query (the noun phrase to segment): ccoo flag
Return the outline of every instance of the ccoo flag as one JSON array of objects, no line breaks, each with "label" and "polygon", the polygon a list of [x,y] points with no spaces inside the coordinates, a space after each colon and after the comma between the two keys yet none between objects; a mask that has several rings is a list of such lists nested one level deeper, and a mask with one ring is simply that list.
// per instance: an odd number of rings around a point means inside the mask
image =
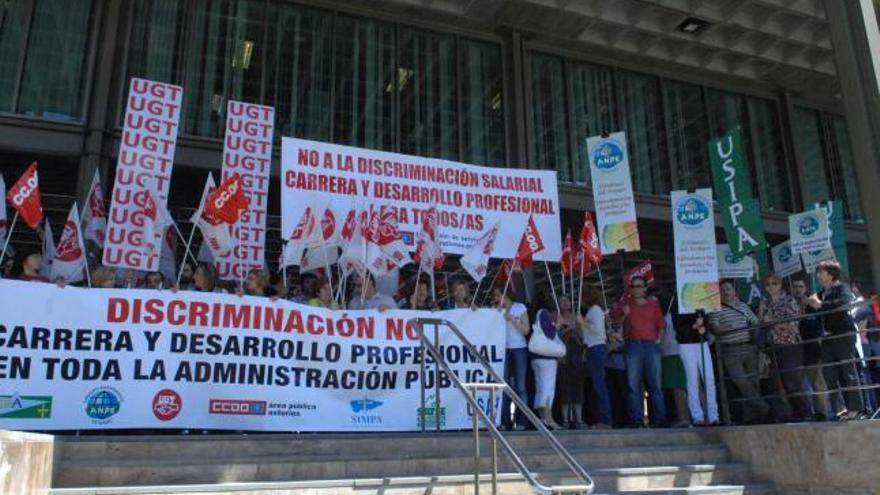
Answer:
[{"label": "ccoo flag", "polygon": [[37,167],[37,162],[33,162],[19,179],[9,190],[6,197],[9,202],[30,228],[37,229],[43,217]]}]

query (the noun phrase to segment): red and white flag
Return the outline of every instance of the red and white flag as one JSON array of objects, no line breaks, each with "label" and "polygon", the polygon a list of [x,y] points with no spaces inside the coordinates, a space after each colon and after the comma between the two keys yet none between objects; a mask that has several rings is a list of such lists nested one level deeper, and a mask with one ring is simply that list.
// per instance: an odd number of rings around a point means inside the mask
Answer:
[{"label": "red and white flag", "polygon": [[654,279],[654,275],[652,263],[649,259],[641,262],[636,266],[625,272],[624,279],[624,287],[620,299],[622,301],[629,299],[631,295],[631,283],[634,278],[640,278],[644,279],[647,286],[653,285]]},{"label": "red and white flag", "polygon": [[369,224],[364,234],[367,246],[366,267],[376,277],[387,274],[396,267],[400,267],[412,262],[405,244],[398,228],[397,220],[392,210],[388,210],[381,213],[375,210],[371,214]]},{"label": "red and white flag", "polygon": [[484,278],[487,273],[489,260],[494,249],[494,245],[500,229],[500,220],[491,228],[486,231],[468,250],[460,259],[460,263],[463,269],[478,283]]},{"label": "red and white flag", "polygon": [[209,193],[205,207],[204,215],[222,223],[231,224],[237,223],[242,214],[247,210],[249,202],[244,190],[241,177],[237,172],[225,180],[218,187]]},{"label": "red and white flag", "polygon": [[517,250],[516,259],[523,268],[531,268],[533,264],[533,255],[543,250],[544,245],[537,227],[532,216],[530,215],[522,236]]},{"label": "red and white flag", "polygon": [[586,263],[583,268],[587,269],[591,266],[597,266],[602,263],[603,257],[595,226],[590,212],[585,212],[584,222],[578,244],[577,262],[575,263],[579,268],[581,263]]},{"label": "red and white flag", "polygon": [[6,196],[7,200],[22,218],[25,223],[32,229],[37,229],[43,217],[37,167],[37,162],[33,162],[19,179],[9,190]]},{"label": "red and white flag", "polygon": [[49,278],[53,280],[63,279],[66,283],[73,283],[83,280],[85,271],[87,267],[84,244],[78,209],[76,203],[74,203],[65,224],[60,240],[56,247]]},{"label": "red and white flag", "polygon": [[40,274],[48,278],[51,274],[51,267],[54,260],[56,248],[54,241],[54,237],[49,220],[46,218],[44,222],[42,242],[42,258],[43,262],[40,269]]},{"label": "red and white flag", "polygon": [[[161,255],[161,251],[163,247],[166,230],[175,223],[164,204],[158,199],[156,194],[149,190],[146,190],[144,196],[144,203],[142,207],[141,212],[144,218],[144,247],[148,256],[152,254]],[[159,241],[158,245],[155,244],[157,238]]]},{"label": "red and white flag", "polygon": [[206,209],[206,205],[211,194],[215,189],[215,183],[212,175],[209,173],[203,192],[199,207],[189,221],[195,225],[201,230],[204,238],[203,245],[206,245],[215,259],[231,250],[234,245],[234,240],[232,234],[230,225],[223,222],[207,213]]},{"label": "red and white flag", "polygon": [[320,224],[316,225],[307,241],[307,250],[302,257],[300,268],[302,273],[323,269],[335,263],[339,260],[339,238],[337,234],[337,221],[332,209],[327,206],[321,216]]},{"label": "red and white flag", "polygon": [[302,215],[299,222],[292,232],[285,245],[282,251],[279,263],[280,268],[291,266],[299,266],[303,257],[308,241],[317,227],[317,216],[314,209],[310,206],[305,209]]},{"label": "red and white flag", "polygon": [[[574,253],[573,240],[571,230],[568,230],[565,238],[563,250],[560,260],[562,275],[572,275],[574,267]],[[563,288],[564,290],[564,283]]]},{"label": "red and white flag", "polygon": [[422,213],[421,229],[416,236],[416,249],[412,260],[420,266],[422,272],[426,273],[433,274],[434,270],[438,270],[442,268],[445,258],[440,245],[438,237],[438,218],[436,207],[432,207]]},{"label": "red and white flag", "polygon": [[96,170],[84,207],[82,214],[81,221],[83,228],[84,239],[93,241],[98,246],[103,247],[106,234],[107,219],[106,206],[104,198],[103,190],[98,171]]},{"label": "red and white flag", "polygon": [[367,245],[364,233],[368,223],[368,215],[366,211],[358,211],[354,206],[348,213],[342,227],[340,234],[342,245],[342,253],[339,260],[345,274],[358,273],[363,273],[366,269],[366,261]]},{"label": "red and white flag", "polygon": [[172,281],[171,283],[176,280],[178,267],[176,260],[177,242],[178,237],[172,229],[166,229],[163,238],[162,247],[160,252],[159,271],[164,276],[167,281]]}]

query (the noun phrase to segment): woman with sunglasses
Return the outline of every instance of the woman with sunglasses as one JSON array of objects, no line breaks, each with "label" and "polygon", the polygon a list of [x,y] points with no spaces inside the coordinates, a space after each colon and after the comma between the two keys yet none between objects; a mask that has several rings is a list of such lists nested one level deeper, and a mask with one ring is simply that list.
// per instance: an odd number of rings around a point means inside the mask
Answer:
[{"label": "woman with sunglasses", "polygon": [[763,285],[768,297],[759,307],[758,315],[761,323],[779,322],[768,329],[768,343],[772,345],[772,350],[782,383],[792,409],[795,420],[803,420],[811,417],[809,402],[804,395],[802,365],[803,367],[803,349],[800,343],[800,335],[797,321],[786,321],[796,317],[801,313],[800,306],[795,299],[784,290],[781,279],[773,273],[763,278]]}]

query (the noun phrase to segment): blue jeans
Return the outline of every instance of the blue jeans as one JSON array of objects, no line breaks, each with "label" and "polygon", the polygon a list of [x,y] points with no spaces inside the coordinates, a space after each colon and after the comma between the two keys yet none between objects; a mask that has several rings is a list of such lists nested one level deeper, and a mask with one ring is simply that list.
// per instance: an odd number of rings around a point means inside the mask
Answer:
[{"label": "blue jeans", "polygon": [[629,396],[630,421],[636,425],[642,425],[644,413],[643,406],[642,383],[643,377],[647,384],[652,410],[652,424],[656,426],[662,426],[666,424],[666,414],[664,398],[661,388],[661,349],[658,344],[645,342],[626,342],[626,360]]},{"label": "blue jeans", "polygon": [[[522,400],[528,404],[528,395],[526,382],[528,366],[528,352],[527,348],[520,348],[516,349],[507,349],[506,354],[504,379],[510,387]],[[505,393],[502,402],[502,424],[507,425],[511,425],[510,416],[510,411],[511,401]],[[526,426],[524,414],[517,407],[514,417],[514,424]]]},{"label": "blue jeans", "polygon": [[605,365],[607,353],[607,348],[605,344],[588,347],[588,363],[590,370],[592,383],[597,398],[599,422],[606,425],[611,425],[612,421],[611,404],[605,376]]}]

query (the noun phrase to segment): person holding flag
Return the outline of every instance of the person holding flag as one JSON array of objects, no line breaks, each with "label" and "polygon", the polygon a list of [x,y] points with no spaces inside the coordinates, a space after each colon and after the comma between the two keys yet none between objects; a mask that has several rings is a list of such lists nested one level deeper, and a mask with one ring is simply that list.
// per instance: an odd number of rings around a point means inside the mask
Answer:
[{"label": "person holding flag", "polygon": [[585,212],[584,217],[584,221],[578,243],[578,251],[573,264],[572,268],[579,267],[579,286],[577,298],[577,314],[582,314],[581,309],[581,302],[583,290],[583,283],[584,273],[587,268],[593,266],[597,267],[600,282],[602,299],[606,309],[608,306],[605,297],[605,288],[600,266],[603,260],[603,257],[594,222],[590,212]]}]

